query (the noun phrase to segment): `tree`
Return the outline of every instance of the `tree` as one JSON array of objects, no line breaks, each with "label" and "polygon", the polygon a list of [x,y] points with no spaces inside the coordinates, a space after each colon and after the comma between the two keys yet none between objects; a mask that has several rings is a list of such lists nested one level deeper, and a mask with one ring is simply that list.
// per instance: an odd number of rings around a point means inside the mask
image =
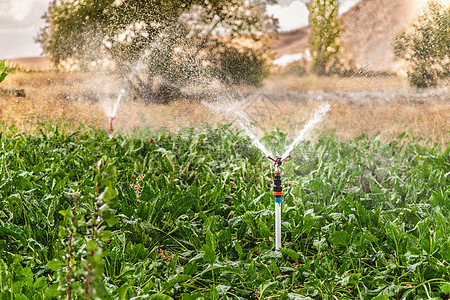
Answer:
[{"label": "tree", "polygon": [[338,4],[337,0],[311,0],[307,5],[309,12],[309,20],[312,31],[310,41],[311,51],[313,59],[312,68],[313,72],[319,75],[324,75],[326,72],[327,65],[333,56],[337,54],[339,50],[338,38],[340,33],[340,28],[337,20],[338,8]]},{"label": "tree", "polygon": [[[245,39],[251,46],[260,43],[266,39],[264,33],[276,28],[274,20],[265,15],[265,3],[275,1],[219,0],[210,1],[198,0],[126,0],[53,0],[44,16],[46,23],[36,39],[41,43],[45,52],[50,53],[55,64],[71,59],[79,62],[80,67],[86,69],[105,60],[114,62],[114,67],[127,82],[138,98],[155,102],[166,102],[177,95],[184,86],[194,82],[200,82],[211,77],[227,78],[229,82],[258,84],[264,75],[265,55],[265,46],[255,49],[242,43],[238,47],[232,43],[237,39]],[[233,62],[233,69],[229,68],[229,62]],[[253,76],[245,76],[251,70]]]},{"label": "tree", "polygon": [[436,86],[439,78],[450,76],[450,6],[442,4],[437,1],[429,1],[426,9],[411,26],[410,29],[402,32],[397,36],[394,42],[394,54],[407,62],[408,68],[408,77],[411,85],[421,88],[426,88]]}]

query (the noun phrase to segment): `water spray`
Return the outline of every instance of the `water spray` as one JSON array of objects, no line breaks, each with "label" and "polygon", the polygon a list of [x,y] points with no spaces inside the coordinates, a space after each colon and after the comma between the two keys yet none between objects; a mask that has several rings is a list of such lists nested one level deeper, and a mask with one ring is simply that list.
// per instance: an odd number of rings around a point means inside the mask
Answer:
[{"label": "water spray", "polygon": [[118,94],[117,99],[114,104],[112,111],[110,111],[107,113],[109,121],[109,137],[112,138],[114,131],[114,121],[116,117],[117,111],[120,105],[120,103],[125,93],[125,89],[121,89]]},{"label": "water spray", "polygon": [[283,195],[281,179],[281,167],[283,162],[286,162],[292,159],[291,153],[296,145],[303,141],[313,130],[317,125],[321,123],[326,114],[331,108],[327,102],[321,104],[316,110],[314,114],[306,123],[303,128],[281,156],[278,155],[274,158],[261,142],[252,125],[249,117],[242,107],[240,102],[235,102],[227,103],[227,105],[214,103],[214,105],[207,102],[202,102],[203,104],[219,114],[224,114],[241,126],[244,131],[251,139],[254,145],[260,149],[274,164],[275,171],[274,178],[274,189],[273,194],[275,197],[275,249],[277,250],[281,248],[281,199]]},{"label": "water spray", "polygon": [[274,177],[274,185],[273,194],[275,198],[275,249],[278,250],[281,248],[281,198],[283,195],[282,189],[281,172],[281,166],[283,162],[286,162],[292,159],[292,156],[290,155],[283,159],[283,158],[277,155],[274,159],[270,156],[267,157],[274,162],[274,170],[275,168]]}]

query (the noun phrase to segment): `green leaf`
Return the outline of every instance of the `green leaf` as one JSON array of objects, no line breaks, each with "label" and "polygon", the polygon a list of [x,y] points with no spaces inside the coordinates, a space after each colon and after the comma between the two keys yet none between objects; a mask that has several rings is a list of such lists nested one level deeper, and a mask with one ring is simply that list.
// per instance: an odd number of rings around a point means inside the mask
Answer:
[{"label": "green leaf", "polygon": [[51,298],[55,298],[56,297],[60,294],[58,289],[59,285],[58,283],[53,283],[47,288],[46,292],[46,296]]},{"label": "green leaf", "polygon": [[163,294],[154,294],[149,297],[150,300],[173,300],[173,298],[167,295]]},{"label": "green leaf", "polygon": [[280,252],[288,256],[292,259],[297,263],[300,255],[296,252],[294,250],[285,248],[283,248],[279,249]]},{"label": "green leaf", "polygon": [[399,228],[400,227],[396,224],[391,222],[387,222],[385,226],[386,230],[386,233],[390,238],[398,243],[401,239],[403,235],[403,227]]},{"label": "green leaf", "polygon": [[211,249],[214,250],[216,249],[217,245],[217,244],[216,240],[214,236],[209,229],[208,231],[207,229],[206,236],[206,242]]},{"label": "green leaf", "polygon": [[106,222],[109,227],[111,227],[117,224],[118,222],[115,216],[115,210],[111,209],[108,209],[104,211],[102,215],[103,220]]},{"label": "green leaf", "polygon": [[164,291],[167,291],[174,286],[182,282],[185,282],[192,278],[190,275],[182,274],[178,274],[173,278],[168,281],[165,286]]},{"label": "green leaf", "polygon": [[63,216],[70,216],[71,214],[72,213],[68,210],[59,210],[61,211],[57,212]]},{"label": "green leaf", "polygon": [[61,226],[60,225],[60,229],[58,235],[60,239],[62,239],[66,237],[69,233],[69,231],[65,228]]},{"label": "green leaf", "polygon": [[266,224],[262,220],[258,219],[257,221],[258,225],[262,232],[265,237],[267,238],[271,236],[271,234],[270,230]]},{"label": "green leaf", "polygon": [[447,294],[450,293],[450,283],[447,283],[442,285],[441,284],[440,288],[442,292]]},{"label": "green leaf", "polygon": [[90,251],[95,251],[96,247],[97,248],[94,240],[89,240],[86,244],[87,249]]},{"label": "green leaf", "polygon": [[114,199],[117,195],[117,193],[114,188],[106,187],[104,192],[100,195],[104,201],[108,201]]},{"label": "green leaf", "polygon": [[379,295],[371,299],[374,300],[389,300],[389,297],[387,295],[383,294],[384,295]]},{"label": "green leaf", "polygon": [[218,299],[219,297],[219,296],[214,284],[213,283],[210,287],[210,294],[212,299],[215,300],[213,299]]},{"label": "green leaf", "polygon": [[361,273],[352,273],[351,275],[350,273],[349,279],[349,283],[352,284],[357,285],[359,282],[361,278]]},{"label": "green leaf", "polygon": [[199,299],[203,300],[208,299],[207,297],[206,299],[204,294],[197,293],[191,294],[184,293],[184,294],[180,295],[183,297],[180,299],[185,300],[195,300]]},{"label": "green leaf", "polygon": [[40,276],[33,284],[33,288],[35,291],[44,290],[47,286],[47,278],[43,276]]},{"label": "green leaf", "polygon": [[230,286],[222,285],[218,285],[217,287],[216,285],[216,290],[219,295],[225,295],[230,288],[231,288]]},{"label": "green leaf", "polygon": [[204,252],[203,257],[204,261],[210,264],[213,264],[215,261],[217,256],[215,252],[211,248],[209,245],[205,244],[202,248]]},{"label": "green leaf", "polygon": [[250,263],[250,265],[248,269],[247,268],[247,273],[252,281],[256,276],[256,273],[255,262],[253,259]]},{"label": "green leaf", "polygon": [[194,261],[190,261],[192,262],[189,262],[184,266],[183,273],[188,275],[192,275],[197,272],[197,263]]},{"label": "green leaf", "polygon": [[15,238],[16,239],[21,241],[24,246],[28,245],[27,238],[26,234],[25,233],[22,228],[14,224],[10,223],[6,223],[2,225],[0,225],[0,234],[9,235]]},{"label": "green leaf", "polygon": [[260,294],[262,296],[266,296],[271,294],[277,287],[278,283],[274,281],[270,281],[268,280],[264,282],[259,286]]},{"label": "green leaf", "polygon": [[377,243],[379,239],[368,230],[364,230],[364,237],[369,241],[373,243]]},{"label": "green leaf", "polygon": [[337,231],[332,233],[331,238],[330,238],[332,243],[338,246],[343,246],[347,248],[350,244],[351,236],[348,232],[344,231]]},{"label": "green leaf", "polygon": [[396,295],[400,292],[401,288],[401,286],[397,284],[393,283],[389,283],[388,285],[382,286],[380,288],[381,290],[380,295],[385,295],[389,297],[392,297]]},{"label": "green leaf", "polygon": [[287,299],[294,300],[312,300],[312,298],[305,296],[295,293],[288,293],[287,295]]},{"label": "green leaf", "polygon": [[0,82],[2,82],[6,77],[8,72],[6,71],[8,71],[4,60],[3,60],[1,61],[0,62]]},{"label": "green leaf", "polygon": [[312,180],[309,182],[309,186],[311,190],[311,191],[316,192],[318,192],[322,190],[323,186],[323,182],[320,180]]},{"label": "green leaf", "polygon": [[111,231],[107,230],[103,232],[101,236],[101,239],[106,242],[107,241],[111,239],[112,235]]},{"label": "green leaf", "polygon": [[63,263],[55,258],[55,259],[52,260],[47,263],[47,268],[48,266],[51,270],[55,271],[59,271],[62,268],[63,264]]},{"label": "green leaf", "polygon": [[319,239],[315,239],[313,242],[313,247],[317,249],[317,251],[321,251],[326,250],[326,249],[328,246],[328,244],[325,238],[321,238],[319,241]]},{"label": "green leaf", "polygon": [[235,249],[237,252],[240,258],[242,258],[244,254],[243,255],[243,251],[242,247],[238,241],[235,245]]}]

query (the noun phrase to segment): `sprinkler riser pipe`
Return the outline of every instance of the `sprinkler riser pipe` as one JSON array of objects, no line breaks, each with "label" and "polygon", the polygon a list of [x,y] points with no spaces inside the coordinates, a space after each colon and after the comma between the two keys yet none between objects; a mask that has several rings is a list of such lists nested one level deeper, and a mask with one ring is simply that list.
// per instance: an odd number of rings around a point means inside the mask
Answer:
[{"label": "sprinkler riser pipe", "polygon": [[268,156],[268,160],[269,159],[274,162],[274,166],[275,170],[274,175],[274,182],[273,195],[275,198],[275,249],[278,250],[281,248],[281,198],[283,195],[282,189],[281,170],[281,166],[283,162],[286,162],[292,159],[292,155],[290,155],[283,159],[279,155],[274,158]]},{"label": "sprinkler riser pipe", "polygon": [[282,193],[281,176],[279,173],[275,173],[274,178],[274,193]]},{"label": "sprinkler riser pipe", "polygon": [[278,250],[281,248],[281,196],[275,196],[275,249]]},{"label": "sprinkler riser pipe", "polygon": [[282,189],[281,171],[280,169],[281,161],[278,160],[275,164],[274,185],[273,190],[273,194],[275,198],[275,249],[278,250],[281,248],[281,198],[283,194]]}]

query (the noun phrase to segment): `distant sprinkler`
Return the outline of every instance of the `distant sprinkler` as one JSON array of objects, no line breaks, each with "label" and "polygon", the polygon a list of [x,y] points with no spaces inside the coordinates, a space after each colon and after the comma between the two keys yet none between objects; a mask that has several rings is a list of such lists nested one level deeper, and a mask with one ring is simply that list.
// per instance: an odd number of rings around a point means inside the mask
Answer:
[{"label": "distant sprinkler", "polygon": [[109,116],[109,137],[111,138],[113,135],[114,130],[113,121],[115,118],[115,116]]},{"label": "distant sprinkler", "polygon": [[281,197],[283,196],[281,178],[281,166],[283,162],[286,162],[292,159],[292,155],[288,155],[285,159],[278,155],[274,158],[268,156],[269,159],[274,162],[275,173],[274,176],[274,187],[273,194],[275,197],[275,249],[278,250],[281,248]]}]

